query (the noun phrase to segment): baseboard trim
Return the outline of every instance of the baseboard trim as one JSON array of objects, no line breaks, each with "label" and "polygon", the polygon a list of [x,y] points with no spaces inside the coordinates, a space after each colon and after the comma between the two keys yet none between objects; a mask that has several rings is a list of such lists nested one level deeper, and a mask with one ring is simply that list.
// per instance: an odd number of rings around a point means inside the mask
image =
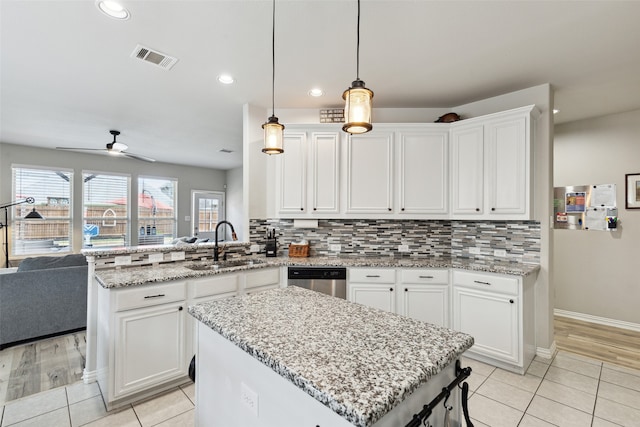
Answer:
[{"label": "baseboard trim", "polygon": [[97,381],[97,371],[87,371],[86,368],[83,371],[82,381],[83,379],[84,384],[89,384]]},{"label": "baseboard trim", "polygon": [[597,324],[629,330],[637,332],[640,332],[640,324],[607,318],[581,313],[568,311],[559,309],[554,309],[554,315]]},{"label": "baseboard trim", "polygon": [[557,350],[556,343],[555,339],[551,344],[550,348],[546,348],[538,347],[536,349],[536,356],[546,359],[552,359],[554,356]]}]

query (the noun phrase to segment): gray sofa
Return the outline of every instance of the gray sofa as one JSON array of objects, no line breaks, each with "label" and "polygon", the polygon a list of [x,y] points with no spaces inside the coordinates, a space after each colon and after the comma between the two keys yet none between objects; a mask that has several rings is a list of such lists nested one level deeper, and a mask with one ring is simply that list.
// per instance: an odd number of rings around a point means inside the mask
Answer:
[{"label": "gray sofa", "polygon": [[75,254],[61,257],[36,257],[23,260],[15,273],[0,274],[0,349],[33,340],[57,335],[86,328],[87,308],[87,284],[88,268],[84,255]]}]

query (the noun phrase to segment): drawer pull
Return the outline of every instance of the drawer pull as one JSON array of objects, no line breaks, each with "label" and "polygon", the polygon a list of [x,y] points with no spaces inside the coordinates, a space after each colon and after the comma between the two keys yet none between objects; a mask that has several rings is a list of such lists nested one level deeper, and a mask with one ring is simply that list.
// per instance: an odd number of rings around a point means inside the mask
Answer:
[{"label": "drawer pull", "polygon": [[378,278],[381,276],[379,275],[366,275],[366,277],[371,278]]},{"label": "drawer pull", "polygon": [[420,275],[419,278],[426,279],[432,279],[435,277],[430,275],[426,276]]},{"label": "drawer pull", "polygon": [[167,295],[164,294],[159,294],[155,295],[149,295],[144,297],[144,299],[149,299],[163,297]]},{"label": "drawer pull", "polygon": [[486,285],[490,286],[491,284],[492,283],[482,281],[474,280],[474,283]]}]

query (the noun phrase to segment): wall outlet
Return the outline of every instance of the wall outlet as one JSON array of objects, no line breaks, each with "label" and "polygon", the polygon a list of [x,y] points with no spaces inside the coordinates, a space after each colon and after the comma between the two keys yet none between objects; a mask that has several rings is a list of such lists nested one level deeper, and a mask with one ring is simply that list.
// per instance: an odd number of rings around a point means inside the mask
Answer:
[{"label": "wall outlet", "polygon": [[250,252],[253,253],[258,253],[260,250],[260,245],[256,244],[252,244],[250,247]]},{"label": "wall outlet", "polygon": [[130,265],[132,261],[132,259],[130,255],[126,255],[128,256],[116,256],[115,259],[115,265],[117,266],[126,265]]},{"label": "wall outlet", "polygon": [[398,245],[398,251],[401,252],[409,252],[409,245],[404,244],[402,245]]},{"label": "wall outlet", "polygon": [[172,252],[170,253],[170,257],[172,261],[177,261],[184,260],[185,258],[185,252],[183,251],[179,251],[181,252]]},{"label": "wall outlet", "polygon": [[148,261],[152,263],[162,262],[164,259],[164,254],[162,253],[150,253],[148,256]]},{"label": "wall outlet", "polygon": [[495,249],[494,252],[494,256],[497,257],[506,257],[507,255],[506,250],[502,249]]},{"label": "wall outlet", "polygon": [[258,417],[258,397],[257,393],[250,388],[245,384],[241,382],[241,387],[240,398],[242,403],[254,416]]},{"label": "wall outlet", "polygon": [[329,246],[329,250],[333,252],[340,252],[341,250],[341,244],[330,244]]},{"label": "wall outlet", "polygon": [[472,254],[481,254],[481,249],[477,247],[470,247],[469,249],[469,253]]}]

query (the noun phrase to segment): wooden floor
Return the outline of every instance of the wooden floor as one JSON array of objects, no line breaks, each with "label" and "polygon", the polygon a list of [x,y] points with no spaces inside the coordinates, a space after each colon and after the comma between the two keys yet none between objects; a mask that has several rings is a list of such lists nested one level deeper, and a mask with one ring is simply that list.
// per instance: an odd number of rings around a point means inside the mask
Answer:
[{"label": "wooden floor", "polygon": [[633,331],[581,321],[555,315],[555,337],[557,348],[563,350],[591,357],[603,361],[640,370],[640,332]]},{"label": "wooden floor", "polygon": [[80,381],[84,370],[86,357],[86,336],[84,331],[8,348],[0,351],[0,403],[7,402],[23,397]]}]

